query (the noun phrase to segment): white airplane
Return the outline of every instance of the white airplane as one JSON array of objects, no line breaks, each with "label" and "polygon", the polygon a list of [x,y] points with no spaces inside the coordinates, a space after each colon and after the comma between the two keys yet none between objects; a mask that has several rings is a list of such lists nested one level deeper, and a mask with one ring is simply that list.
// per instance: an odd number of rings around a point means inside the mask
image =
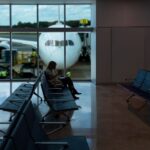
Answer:
[{"label": "white airplane", "polygon": [[[66,45],[66,68],[68,68],[75,64],[77,61],[80,55],[81,47],[82,47],[81,40],[78,34],[79,33],[71,32],[67,32],[66,37],[66,41],[64,41],[64,33],[62,32],[42,32],[39,37],[39,55],[40,57],[46,65],[50,62],[48,61],[55,61],[57,64],[57,69],[64,69],[64,45]],[[32,47],[37,49],[37,42],[35,41],[20,40],[16,39],[12,39],[12,42],[17,43],[28,45],[31,45]],[[3,49],[9,49],[10,47],[9,43],[10,39],[6,38],[0,38],[0,48]],[[62,23],[59,22],[54,25],[53,25],[48,28],[60,28],[64,26]],[[68,25],[67,27],[69,27]]]}]

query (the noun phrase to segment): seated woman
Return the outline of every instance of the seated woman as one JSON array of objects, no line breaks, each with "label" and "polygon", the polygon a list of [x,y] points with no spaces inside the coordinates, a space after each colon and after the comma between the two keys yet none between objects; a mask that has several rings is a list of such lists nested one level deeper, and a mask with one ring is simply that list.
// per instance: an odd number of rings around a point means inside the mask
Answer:
[{"label": "seated woman", "polygon": [[74,98],[74,99],[78,99],[80,98],[75,95],[78,94],[82,94],[80,93],[76,90],[72,81],[70,77],[65,77],[61,78],[61,79],[60,81],[60,76],[59,76],[57,71],[56,68],[56,64],[57,66],[56,62],[52,61],[50,61],[45,71],[46,76],[49,83],[50,84],[55,87],[65,86],[69,88]]}]

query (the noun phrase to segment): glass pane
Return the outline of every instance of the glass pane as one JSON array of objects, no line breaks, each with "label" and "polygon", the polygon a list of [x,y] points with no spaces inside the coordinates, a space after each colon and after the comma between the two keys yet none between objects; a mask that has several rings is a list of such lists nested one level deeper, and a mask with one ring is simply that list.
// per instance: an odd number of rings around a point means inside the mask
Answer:
[{"label": "glass pane", "polygon": [[[5,101],[10,94],[10,82],[0,82],[0,90],[1,88],[0,93],[0,105]],[[10,112],[5,111],[1,110],[0,111],[0,122],[8,122],[10,116]],[[8,125],[4,124],[0,124],[0,129],[4,131],[6,131],[8,127]]]},{"label": "glass pane", "polygon": [[0,82],[0,90],[1,88],[0,93],[0,103],[1,105],[4,100],[5,102],[5,100],[10,94],[10,83],[6,82]]},{"label": "glass pane", "polygon": [[12,26],[15,28],[32,28],[37,27],[37,16],[36,5],[12,5]]},{"label": "glass pane", "polygon": [[9,15],[10,14],[9,11],[9,5],[0,5],[0,27],[6,27],[10,26],[10,22]]},{"label": "glass pane", "polygon": [[37,61],[38,57],[37,48],[37,33],[31,32],[14,32],[16,33],[12,33],[12,48],[14,52],[15,50],[15,55],[13,55],[13,78],[17,79],[32,78],[36,77],[37,75]]},{"label": "glass pane", "polygon": [[69,32],[67,33],[66,34],[66,62],[67,70],[66,75],[70,76],[74,79],[81,80],[90,80],[91,78],[91,65],[90,58],[91,48],[91,44],[90,33],[85,33],[87,32],[81,33],[73,32]]},{"label": "glass pane", "polygon": [[46,28],[48,28],[50,26],[57,28],[64,27],[64,6],[62,5],[39,5],[39,27]]},{"label": "glass pane", "polygon": [[61,73],[64,69],[64,33],[62,32],[42,32],[41,34],[40,32],[39,39],[39,48],[40,64],[41,68],[45,69],[49,62],[51,61],[55,61],[57,64],[57,68]]},{"label": "glass pane", "polygon": [[10,34],[6,32],[0,32],[0,79],[9,79],[10,77],[10,59],[11,61],[10,57],[11,59],[10,54],[10,43],[9,45],[10,41]]},{"label": "glass pane", "polygon": [[91,5],[66,5],[66,25],[69,25],[67,26],[66,27],[70,26],[68,27],[81,27],[81,28],[90,26],[91,24]]},{"label": "glass pane", "polygon": [[12,85],[12,94],[17,88],[18,87],[24,82],[13,82]]}]

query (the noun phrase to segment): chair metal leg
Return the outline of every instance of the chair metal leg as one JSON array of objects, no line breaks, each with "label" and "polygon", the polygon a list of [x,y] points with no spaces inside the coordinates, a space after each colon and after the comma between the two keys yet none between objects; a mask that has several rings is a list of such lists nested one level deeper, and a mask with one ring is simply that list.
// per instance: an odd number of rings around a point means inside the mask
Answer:
[{"label": "chair metal leg", "polygon": [[42,121],[45,121],[45,119],[50,113],[50,111],[49,111],[42,117]]},{"label": "chair metal leg", "polygon": [[68,115],[64,112],[61,113],[66,117],[68,122],[70,122],[70,116]]},{"label": "chair metal leg", "polygon": [[43,100],[41,96],[35,92],[33,94],[37,96],[39,99],[40,97],[40,101],[41,103],[39,105],[41,104]]}]

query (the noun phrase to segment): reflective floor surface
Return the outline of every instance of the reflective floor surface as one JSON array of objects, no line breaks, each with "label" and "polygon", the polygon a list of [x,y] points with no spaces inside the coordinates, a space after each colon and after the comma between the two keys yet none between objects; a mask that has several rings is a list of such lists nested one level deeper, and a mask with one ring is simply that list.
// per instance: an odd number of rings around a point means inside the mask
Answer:
[{"label": "reflective floor surface", "polygon": [[[129,106],[126,102],[127,97],[132,93],[117,85],[105,85],[95,86],[91,83],[83,82],[77,83],[76,81],[75,86],[81,93],[80,99],[75,102],[82,107],[73,113],[71,121],[63,129],[52,135],[49,135],[50,138],[56,138],[68,136],[73,135],[82,135],[86,136],[89,145],[91,150],[150,150],[150,107],[149,102],[141,108],[139,107],[143,106],[144,100],[143,98],[136,96],[134,97]],[[0,104],[9,94],[9,85],[7,84],[1,83],[0,88]],[[10,115],[8,112],[0,111],[0,121],[7,121]],[[39,107],[40,112],[44,115],[48,110],[47,104],[42,103]],[[37,104],[37,99],[33,95],[32,101]],[[5,129],[8,127],[5,125],[1,125],[0,129]],[[12,85],[12,90],[16,88],[17,84]],[[39,89],[40,96],[42,96],[41,90]],[[45,129],[48,130],[48,128]]]},{"label": "reflective floor surface", "polygon": [[97,86],[96,91],[97,120],[96,127],[97,125],[96,132],[96,144],[95,150],[149,150],[150,148],[150,106],[148,102],[146,105],[143,105],[145,101],[142,97],[136,96],[132,98],[130,105],[126,104],[126,99],[132,94],[131,92],[117,85],[104,85],[102,86]]},{"label": "reflective floor surface", "polygon": [[[92,84],[89,82],[76,82],[75,85],[76,89],[83,94],[79,95],[79,100],[76,100],[77,105],[81,106],[82,107],[78,110],[74,111],[70,122],[61,130],[51,135],[48,136],[51,138],[59,138],[72,135],[81,135],[86,136],[90,149],[93,149],[94,129],[93,122],[93,116],[92,118],[93,113],[91,107],[93,105],[91,99],[95,97],[91,94],[92,92]],[[10,88],[10,84],[8,83],[0,83],[0,104],[8,97],[12,90],[13,91],[22,83],[13,83]],[[10,114],[9,112],[4,111],[0,110],[0,122],[4,122],[9,120]],[[42,104],[39,105],[38,110],[42,115],[46,114],[49,108],[43,101]],[[40,103],[35,96],[32,97],[32,102],[36,104],[39,103]],[[8,125],[0,125],[0,129],[6,130],[8,127]],[[40,88],[37,89],[37,90],[42,98],[43,96]],[[47,131],[49,127],[46,127],[46,131]],[[62,119],[63,118],[59,119],[62,120]]]}]

